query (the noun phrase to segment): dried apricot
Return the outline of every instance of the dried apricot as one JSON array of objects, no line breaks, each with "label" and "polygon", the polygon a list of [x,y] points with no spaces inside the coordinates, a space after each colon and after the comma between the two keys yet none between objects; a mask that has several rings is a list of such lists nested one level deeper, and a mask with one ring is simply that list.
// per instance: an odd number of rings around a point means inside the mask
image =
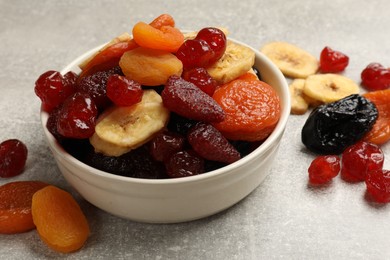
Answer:
[{"label": "dried apricot", "polygon": [[170,52],[176,52],[184,41],[184,36],[179,29],[171,26],[163,26],[158,29],[150,25],[143,22],[139,22],[133,27],[133,31],[132,31],[135,42],[142,47],[153,49],[162,50]]},{"label": "dried apricot", "polygon": [[19,181],[15,182],[11,182],[0,186],[0,234],[11,234],[25,232],[35,228],[32,217],[31,211],[32,197],[35,192],[43,188],[49,184],[38,181]]},{"label": "dried apricot", "polygon": [[380,145],[385,143],[390,140],[390,89],[386,90],[382,90],[369,92],[364,94],[364,96],[376,105],[378,112],[378,117],[371,130],[365,135],[364,140],[370,142]]},{"label": "dried apricot", "polygon": [[163,26],[170,26],[174,27],[175,26],[175,22],[172,16],[168,14],[161,14],[150,23],[148,24],[157,29],[159,29]]},{"label": "dried apricot", "polygon": [[213,124],[225,137],[232,140],[259,141],[263,140],[271,133],[279,119],[280,115],[280,100],[278,95],[274,89],[269,85],[257,79],[250,75],[244,74],[244,75],[230,82],[223,85],[216,90],[213,96],[217,103],[222,107],[226,114],[225,119],[221,122]]},{"label": "dried apricot", "polygon": [[175,75],[180,76],[182,72],[183,68],[181,61],[176,56],[169,52],[160,50],[155,50],[139,47],[123,54],[120,60],[119,64],[125,76],[140,83],[141,85],[152,86],[156,86],[165,84],[171,75]]},{"label": "dried apricot", "polygon": [[66,253],[75,251],[81,248],[85,243],[90,232],[88,223],[86,218],[79,206],[72,196],[68,192],[51,185],[40,190],[33,195],[32,202],[32,214],[34,223],[41,238],[49,247],[59,252]]}]

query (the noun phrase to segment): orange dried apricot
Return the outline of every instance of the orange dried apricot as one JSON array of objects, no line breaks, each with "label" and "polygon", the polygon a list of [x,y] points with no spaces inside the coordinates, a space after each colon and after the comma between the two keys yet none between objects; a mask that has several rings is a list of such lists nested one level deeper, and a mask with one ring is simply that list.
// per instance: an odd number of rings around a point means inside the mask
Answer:
[{"label": "orange dried apricot", "polygon": [[370,142],[380,145],[385,143],[390,140],[390,89],[380,90],[376,91],[368,92],[362,95],[375,104],[377,108],[378,112],[378,117],[372,129],[365,135],[364,140]]},{"label": "orange dried apricot", "polygon": [[150,25],[143,22],[139,22],[133,27],[133,31],[132,31],[135,42],[142,47],[151,49],[162,50],[170,52],[176,52],[184,41],[184,36],[179,29],[171,26],[163,26],[158,29]]},{"label": "orange dried apricot", "polygon": [[216,90],[213,96],[217,103],[222,107],[225,112],[225,119],[221,122],[212,124],[226,137],[231,140],[258,141],[264,140],[273,130],[280,117],[280,100],[278,95],[274,89],[269,85],[259,80],[248,73],[230,82],[223,85]]},{"label": "orange dried apricot", "polygon": [[20,233],[28,231],[35,228],[32,217],[31,211],[32,197],[35,192],[43,188],[49,184],[38,181],[18,181],[16,182],[11,182],[0,186],[0,234],[9,234]]},{"label": "orange dried apricot", "polygon": [[75,251],[79,249],[85,244],[90,232],[89,226],[86,218],[79,206],[72,196],[72,195],[65,191],[54,186],[50,185],[40,190],[33,195],[32,202],[32,213],[33,219],[40,237],[49,247],[58,252],[67,253]]},{"label": "orange dried apricot", "polygon": [[175,22],[172,16],[168,14],[161,14],[150,23],[151,26],[157,29],[159,29],[163,26],[170,26],[174,27],[175,26]]}]

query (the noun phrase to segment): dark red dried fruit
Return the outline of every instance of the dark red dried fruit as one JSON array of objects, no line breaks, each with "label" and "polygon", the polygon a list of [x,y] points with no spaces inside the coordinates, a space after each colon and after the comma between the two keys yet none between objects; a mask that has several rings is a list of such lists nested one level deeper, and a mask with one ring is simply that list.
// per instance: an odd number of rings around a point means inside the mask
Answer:
[{"label": "dark red dried fruit", "polygon": [[325,47],[322,51],[320,55],[320,68],[321,72],[326,73],[331,73],[340,72],[344,70],[348,65],[349,61],[349,57],[343,53],[340,52],[332,49],[329,47]]},{"label": "dark red dried fruit", "polygon": [[378,63],[370,63],[362,72],[361,74],[362,84],[367,90],[371,91],[382,90],[390,88],[390,68],[386,68],[382,65]]},{"label": "dark red dried fruit", "polygon": [[108,98],[113,101],[115,105],[120,106],[130,106],[137,103],[141,101],[143,93],[141,85],[137,82],[117,74],[113,74],[108,78],[106,90]]},{"label": "dark red dried fruit", "polygon": [[323,156],[319,156],[314,159],[308,169],[309,177],[309,183],[317,185],[324,184],[332,180],[333,178],[337,176],[340,170],[340,159],[338,156],[332,155],[325,155]]},{"label": "dark red dried fruit", "polygon": [[377,145],[370,143],[362,141],[350,146],[343,152],[342,156],[342,160],[341,175],[343,179],[347,181],[352,182],[364,181],[366,176],[368,172],[376,170],[381,170],[383,166],[384,162],[384,155],[381,149]]},{"label": "dark red dried fruit", "polygon": [[382,203],[386,203],[390,202],[390,171],[388,170],[379,169],[379,170],[370,171],[366,176],[365,181],[367,189],[367,191],[376,202]]},{"label": "dark red dried fruit", "polygon": [[204,160],[198,156],[192,151],[179,151],[171,156],[169,160],[165,164],[168,175],[172,178],[177,178],[191,176],[200,174],[204,172]]},{"label": "dark red dried fruit", "polygon": [[217,28],[210,27],[206,27],[206,28],[201,29],[198,33],[195,39],[200,40],[198,39],[204,40],[207,42],[211,49],[214,53],[213,57],[209,60],[209,64],[212,64],[221,58],[225,52],[226,48],[226,40],[227,42],[226,36],[223,31]]},{"label": "dark red dried fruit", "polygon": [[61,107],[62,106],[60,106],[50,111],[46,125],[46,126],[48,130],[57,140],[60,140],[64,137],[60,134],[59,133],[57,127],[58,118]]},{"label": "dark red dried fruit", "polygon": [[171,76],[168,80],[161,94],[165,107],[174,112],[180,115],[191,119],[208,122],[218,122],[223,121],[225,115],[220,105],[211,97],[202,91],[193,84],[177,76]]},{"label": "dark red dried fruit", "polygon": [[187,137],[188,141],[194,150],[196,152],[205,159],[209,160],[222,162],[227,163],[233,163],[241,158],[240,154],[229,142],[216,128],[209,124],[204,123],[200,122],[192,128],[189,132]]},{"label": "dark red dried fruit", "polygon": [[72,75],[69,73],[65,79],[60,73],[56,71],[51,70],[46,72],[39,76],[35,83],[35,88],[34,88],[36,95],[40,98],[42,102],[42,106],[43,110],[49,112],[62,103],[68,96],[72,95],[75,91],[74,84],[71,83],[73,82],[71,79]]},{"label": "dark red dried fruit", "polygon": [[59,134],[65,137],[71,138],[75,138],[79,139],[88,138],[93,135],[96,123],[97,112],[98,114],[97,108],[95,104],[89,95],[84,93],[76,92],[75,94],[66,99],[59,111],[57,125],[57,129]]},{"label": "dark red dried fruit", "polygon": [[183,69],[190,69],[196,67],[205,67],[211,64],[210,61],[214,56],[214,52],[206,41],[200,40],[191,39],[184,42],[181,46],[176,53],[177,58],[183,63]]},{"label": "dark red dried fruit", "polygon": [[150,152],[153,158],[157,161],[161,161],[161,162],[165,161],[173,154],[183,149],[185,141],[184,137],[176,133],[167,131],[164,131],[155,136],[150,143]]},{"label": "dark red dried fruit", "polygon": [[21,174],[23,171],[27,160],[28,150],[25,144],[19,140],[15,139],[10,139],[5,141],[0,144],[0,177],[5,178],[12,177]]},{"label": "dark red dried fruit", "polygon": [[200,68],[195,68],[184,72],[182,76],[184,80],[185,80],[194,84],[198,87],[203,91],[209,95],[212,96],[218,85],[215,79],[212,78],[209,74],[205,68],[198,67]]}]

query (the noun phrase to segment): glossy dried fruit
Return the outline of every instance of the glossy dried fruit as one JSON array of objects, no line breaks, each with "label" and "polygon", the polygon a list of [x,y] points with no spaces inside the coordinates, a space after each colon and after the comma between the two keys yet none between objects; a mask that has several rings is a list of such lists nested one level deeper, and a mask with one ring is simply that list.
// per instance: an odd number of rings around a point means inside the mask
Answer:
[{"label": "glossy dried fruit", "polygon": [[151,140],[150,145],[150,152],[154,160],[162,162],[167,160],[173,154],[182,150],[183,150],[185,142],[185,138],[182,136],[174,132],[165,131],[158,134]]},{"label": "glossy dried fruit", "polygon": [[72,195],[65,191],[54,186],[49,185],[35,193],[32,198],[32,213],[34,224],[35,224],[40,237],[49,247],[58,252],[67,253],[75,251],[79,249],[85,244],[90,232],[88,223],[86,218],[79,206],[72,196]]},{"label": "glossy dried fruit", "polygon": [[28,154],[28,150],[25,144],[19,140],[15,139],[9,139],[0,143],[0,177],[5,178],[12,177],[20,174],[23,172],[27,159]]},{"label": "glossy dried fruit", "polygon": [[202,29],[198,32],[198,33],[195,39],[199,40],[200,39],[204,40],[209,44],[210,48],[214,53],[213,57],[209,60],[209,63],[212,64],[214,63],[222,57],[225,52],[227,44],[227,41],[226,36],[223,31],[217,28],[211,27],[207,27]]},{"label": "glossy dried fruit", "polygon": [[240,154],[218,130],[214,127],[212,125],[201,122],[190,129],[187,138],[194,151],[205,159],[215,161],[227,163],[233,163],[241,158]]},{"label": "glossy dried fruit", "polygon": [[221,86],[216,90],[213,96],[215,100],[222,108],[226,114],[225,119],[221,122],[212,124],[226,137],[231,140],[256,141],[264,140],[273,131],[280,117],[280,100],[276,91],[268,84],[257,79],[256,75],[250,75],[247,73],[235,80]]},{"label": "glossy dried fruit", "polygon": [[309,116],[304,125],[301,134],[301,138],[303,143],[310,151],[321,154],[339,154],[343,152],[346,147],[355,143],[363,137],[371,129],[377,118],[378,112],[374,104],[362,96],[354,94],[335,102],[322,105],[314,109]]},{"label": "glossy dried fruit", "polygon": [[364,181],[366,176],[370,171],[382,169],[384,162],[384,155],[381,149],[377,145],[361,141],[357,143],[346,148],[342,154],[342,159],[341,176],[345,181],[353,182]]},{"label": "glossy dried fruit", "polygon": [[204,160],[200,157],[190,150],[191,151],[180,151],[172,155],[169,159],[165,164],[168,175],[172,178],[176,178],[192,176],[200,174],[204,172]]},{"label": "glossy dried fruit", "polygon": [[319,185],[324,184],[330,181],[335,177],[337,176],[340,170],[340,159],[338,156],[332,155],[326,155],[322,156],[319,156],[314,159],[310,165],[308,169],[309,177],[309,183]]},{"label": "glossy dried fruit", "polygon": [[143,92],[141,85],[137,82],[120,75],[114,74],[109,77],[107,83],[106,91],[107,95],[114,104],[118,106],[130,106],[137,103],[141,101]]},{"label": "glossy dried fruit", "polygon": [[209,95],[212,96],[216,89],[218,85],[215,79],[212,78],[209,74],[205,68],[198,67],[184,72],[182,76],[184,80],[185,80],[194,84],[198,87],[203,91]]},{"label": "glossy dried fruit", "polygon": [[361,74],[362,84],[367,90],[372,91],[382,90],[390,88],[390,68],[386,68],[382,65],[378,63],[370,63],[362,72]]},{"label": "glossy dried fruit", "polygon": [[378,117],[372,129],[364,136],[364,140],[374,143],[378,145],[382,145],[390,140],[390,89],[385,90],[375,91],[369,92],[364,94],[364,98],[365,97],[375,104],[378,111]]},{"label": "glossy dried fruit", "polygon": [[171,76],[165,86],[161,94],[165,107],[174,112],[180,115],[191,119],[209,122],[219,122],[223,120],[226,115],[220,105],[211,97],[202,91],[192,83],[186,81],[180,77],[176,76]]},{"label": "glossy dried fruit", "polygon": [[369,172],[368,173],[365,180],[367,191],[376,202],[382,203],[386,203],[390,202],[390,171],[381,169],[382,170],[377,170]]},{"label": "glossy dried fruit", "polygon": [[31,211],[32,197],[35,192],[39,190],[48,185],[46,183],[38,181],[19,181],[15,182],[11,182],[0,186],[0,234],[9,234],[20,233],[28,231],[35,228],[32,217]]},{"label": "glossy dried fruit", "polygon": [[343,71],[348,65],[349,61],[349,57],[343,53],[332,49],[330,47],[326,47],[321,51],[320,58],[320,68],[321,72],[326,73],[334,73]]}]

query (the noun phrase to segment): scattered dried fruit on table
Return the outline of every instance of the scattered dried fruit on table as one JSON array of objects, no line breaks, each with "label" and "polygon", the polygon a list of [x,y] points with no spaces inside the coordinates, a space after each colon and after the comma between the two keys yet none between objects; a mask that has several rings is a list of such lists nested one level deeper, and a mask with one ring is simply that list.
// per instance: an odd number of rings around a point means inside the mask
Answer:
[{"label": "scattered dried fruit on table", "polygon": [[226,137],[231,140],[258,141],[264,140],[272,132],[278,121],[280,116],[280,100],[278,94],[271,86],[259,80],[252,73],[247,73],[237,79],[219,87],[215,92],[213,96],[215,100],[222,108],[225,112],[225,119],[221,122],[212,124]]},{"label": "scattered dried fruit on table", "polygon": [[35,224],[40,237],[49,247],[58,252],[67,253],[75,251],[79,249],[85,244],[90,232],[89,225],[85,216],[77,203],[69,193],[54,186],[49,185],[35,193],[32,198],[32,213],[34,224]]},{"label": "scattered dried fruit on table", "polygon": [[28,154],[28,150],[25,144],[19,140],[15,139],[9,139],[0,143],[0,177],[5,178],[13,177],[22,173],[25,167],[26,162]]},{"label": "scattered dried fruit on table", "polygon": [[327,183],[337,176],[340,170],[340,159],[338,156],[334,155],[322,155],[324,156],[319,156],[314,159],[310,165],[308,169],[309,177],[309,182],[312,184],[319,185]]},{"label": "scattered dried fruit on table", "polygon": [[390,171],[388,170],[378,169],[380,170],[369,171],[365,179],[368,194],[370,194],[373,199],[377,202],[382,203],[386,203],[390,202]]},{"label": "scattered dried fruit on table", "polygon": [[375,104],[378,111],[378,118],[375,123],[372,129],[365,135],[364,140],[374,143],[378,145],[382,145],[390,140],[390,89],[386,90],[375,91],[369,92],[364,94],[364,98],[365,97]]},{"label": "scattered dried fruit on table", "polygon": [[320,71],[323,73],[335,73],[343,71],[348,65],[349,63],[349,57],[343,53],[332,49],[330,47],[326,47],[321,51],[320,58]]},{"label": "scattered dried fruit on table", "polygon": [[363,137],[367,132],[371,130],[378,116],[378,112],[374,104],[362,96],[354,94],[335,102],[322,105],[314,109],[309,116],[304,125],[301,134],[301,138],[304,145],[312,152],[322,154],[340,154],[349,146],[355,143]]},{"label": "scattered dried fruit on table", "polygon": [[305,95],[309,97],[322,103],[328,103],[336,101],[353,94],[358,94],[360,90],[358,85],[352,80],[344,76],[336,74],[329,73],[327,74],[320,74],[312,75],[306,78],[305,85],[303,91]]},{"label": "scattered dried fruit on table", "polygon": [[270,42],[262,47],[260,51],[266,55],[278,67],[285,76],[293,78],[306,78],[311,75],[315,74],[319,68],[319,62],[316,57],[304,50],[299,47],[289,43],[283,42]]},{"label": "scattered dried fruit on table", "polygon": [[342,158],[341,177],[345,180],[351,182],[365,181],[366,176],[370,171],[377,170],[381,170],[383,166],[384,162],[384,155],[381,149],[376,145],[371,143],[360,141],[355,144],[350,146],[346,148],[342,154]]},{"label": "scattered dried fruit on table", "polygon": [[304,90],[305,80],[303,79],[296,79],[292,81],[292,82],[289,86],[290,95],[291,101],[291,113],[300,115],[306,113],[309,107],[309,104],[304,97],[303,88]]},{"label": "scattered dried fruit on table", "polygon": [[361,74],[362,84],[367,90],[371,91],[382,90],[390,88],[390,68],[386,68],[382,65],[378,63],[370,63],[362,72]]},{"label": "scattered dried fruit on table", "polygon": [[38,181],[18,181],[16,182],[11,182],[0,186],[0,234],[11,234],[25,232],[35,228],[32,217],[31,211],[32,197],[35,192],[39,190],[48,185],[46,183]]}]

